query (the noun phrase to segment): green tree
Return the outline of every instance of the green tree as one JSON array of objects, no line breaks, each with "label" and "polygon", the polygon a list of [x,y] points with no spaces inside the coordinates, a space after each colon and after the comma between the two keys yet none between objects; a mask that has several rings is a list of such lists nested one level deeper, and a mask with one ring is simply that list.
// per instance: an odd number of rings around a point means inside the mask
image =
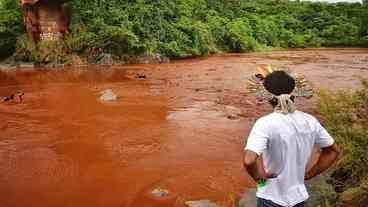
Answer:
[{"label": "green tree", "polygon": [[[65,38],[63,48],[67,54],[76,54],[87,57],[96,51],[112,54],[114,58],[124,58],[157,53],[174,58],[180,58],[210,54],[217,51],[236,52],[242,52],[258,50],[267,47],[292,47],[345,46],[368,46],[368,6],[365,0],[364,4],[341,3],[333,4],[317,2],[278,0],[138,0],[74,0],[68,2],[67,6],[71,11],[71,18],[70,33]],[[0,23],[0,46],[3,56],[11,55],[17,40],[24,33],[22,23],[21,10],[14,0],[2,0]]]},{"label": "green tree", "polygon": [[24,31],[23,32],[22,18],[21,11],[17,2],[13,0],[2,0],[0,6],[0,59],[10,55],[14,52],[17,37],[21,35]]}]

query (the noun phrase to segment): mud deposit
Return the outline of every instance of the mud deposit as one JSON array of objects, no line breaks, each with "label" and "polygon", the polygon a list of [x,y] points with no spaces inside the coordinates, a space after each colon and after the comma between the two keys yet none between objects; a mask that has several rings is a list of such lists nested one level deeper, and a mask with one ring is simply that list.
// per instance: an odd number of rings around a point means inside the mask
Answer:
[{"label": "mud deposit", "polygon": [[[286,67],[305,75],[316,87],[333,90],[359,87],[359,78],[368,77],[368,50],[358,49],[326,49],[322,50],[299,50],[264,53],[233,54],[202,59],[177,61],[169,64],[102,67],[69,68],[62,70],[49,70],[5,72],[0,72],[0,96],[6,96],[19,90],[25,93],[23,102],[12,101],[0,104],[0,207],[96,207],[100,206],[119,207],[131,206],[144,207],[158,204],[147,195],[153,188],[160,187],[169,190],[172,197],[170,206],[182,206],[183,201],[206,198],[220,203],[230,200],[231,194],[240,195],[252,183],[242,167],[241,158],[245,138],[256,118],[272,110],[266,105],[257,105],[254,98],[243,93],[247,76],[253,73],[256,64],[272,64],[277,67]],[[102,103],[99,99],[99,92],[111,88],[118,97],[116,101]],[[300,109],[315,113],[316,99],[297,101]],[[166,201],[157,201],[162,203],[158,206],[164,206]]]}]

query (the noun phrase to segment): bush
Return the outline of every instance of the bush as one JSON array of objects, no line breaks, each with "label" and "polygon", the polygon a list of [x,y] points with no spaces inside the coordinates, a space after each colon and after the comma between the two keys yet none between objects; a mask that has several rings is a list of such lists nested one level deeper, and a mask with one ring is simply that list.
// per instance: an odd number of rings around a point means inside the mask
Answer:
[{"label": "bush", "polygon": [[271,17],[261,16],[252,16],[250,22],[253,32],[253,37],[261,44],[269,46],[276,46],[276,47],[280,46],[279,43],[279,28],[277,24],[275,22],[272,16]]},{"label": "bush", "polygon": [[227,26],[227,30],[228,32],[225,37],[225,41],[226,43],[229,47],[231,51],[236,52],[242,52],[253,51],[259,48],[260,46],[257,41],[253,38],[252,34],[253,32],[251,27],[250,27],[248,19],[244,18],[240,18],[230,22]]},{"label": "bush", "polygon": [[225,39],[228,31],[226,27],[229,23],[230,21],[228,18],[219,16],[217,12],[212,10],[213,11],[210,11],[207,17],[207,21],[209,26],[209,29],[213,38],[214,43],[216,46],[216,48],[224,51],[228,51],[230,50],[229,45],[226,44]]},{"label": "bush", "polygon": [[24,34],[23,36],[19,38],[16,45],[16,49],[15,60],[25,62],[34,62],[40,64],[50,64],[48,63],[56,64],[60,64],[65,63],[67,59],[67,55],[65,47],[65,43],[62,41],[42,41],[36,44],[30,41],[29,42]]},{"label": "bush", "polygon": [[332,20],[336,23],[327,26],[322,30],[321,35],[322,38],[326,39],[326,41],[325,45],[332,46],[338,45],[343,46],[348,45],[352,45],[356,42],[359,37],[358,35],[359,31],[359,27],[355,25],[348,22],[347,23],[347,19],[340,19]]},{"label": "bush", "polygon": [[181,30],[179,26],[177,25],[168,25],[167,39],[164,42],[160,43],[160,45],[159,52],[169,57],[178,58],[182,58],[189,57],[193,54],[190,53],[190,46],[192,42],[189,35],[187,34],[185,30]]},{"label": "bush", "polygon": [[184,17],[183,17],[175,24],[176,28],[183,32],[187,38],[187,42],[186,48],[188,48],[188,53],[195,56],[206,55],[207,55],[211,52],[214,51],[214,45],[213,47],[214,42],[208,25],[200,21],[194,21],[188,18]]},{"label": "bush", "polygon": [[[333,95],[325,93],[321,93],[321,111],[324,117],[327,128],[335,139],[338,145],[342,150],[342,155],[331,175],[331,182],[334,186],[336,191],[346,195],[352,195],[351,192],[354,192],[358,188],[363,189],[368,178],[368,124],[368,81],[366,80],[361,82],[363,83],[363,88],[355,92],[343,91]],[[350,189],[356,188],[354,191]]]}]

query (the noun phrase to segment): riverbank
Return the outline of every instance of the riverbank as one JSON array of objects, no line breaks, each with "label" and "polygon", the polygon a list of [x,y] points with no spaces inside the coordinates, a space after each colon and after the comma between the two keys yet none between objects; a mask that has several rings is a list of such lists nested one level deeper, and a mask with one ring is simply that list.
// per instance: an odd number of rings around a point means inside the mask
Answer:
[{"label": "riverbank", "polygon": [[[159,54],[155,54],[133,57],[125,62],[119,61],[114,61],[109,54],[105,54],[106,57],[103,56],[99,61],[93,60],[95,61],[90,62],[84,57],[80,57],[76,55],[70,57],[72,60],[64,64],[48,63],[50,64],[43,64],[31,62],[27,62],[17,61],[12,58],[6,59],[0,62],[0,70],[28,69],[38,69],[53,68],[57,69],[70,68],[76,67],[76,68],[99,67],[107,67],[105,68],[142,64],[161,64],[166,63],[200,59],[205,59],[213,57],[243,56],[263,55],[266,57],[272,57],[272,53],[289,52],[317,51],[321,52],[326,51],[326,52],[341,51],[355,51],[368,52],[368,48],[364,48],[342,47],[321,47],[319,48],[296,48],[292,49],[278,48],[268,49],[263,51],[242,53],[225,53],[225,52],[213,54],[207,56],[201,57],[190,57],[183,59],[170,59]],[[307,57],[296,56],[297,61],[302,62],[315,57],[305,56]],[[291,57],[277,57],[277,54],[274,58],[282,60],[282,59],[293,58]]]},{"label": "riverbank", "polygon": [[[5,58],[14,54],[16,61],[34,62],[50,64],[65,64],[69,61],[73,61],[72,55],[88,59],[90,63],[104,59],[112,59],[126,63],[135,58],[146,55],[159,54],[164,57],[175,58],[202,57],[222,51],[227,52],[243,52],[260,51],[270,48],[294,48],[348,46],[368,47],[367,4],[353,3],[329,3],[323,2],[263,0],[245,1],[226,1],[222,0],[206,1],[179,0],[175,3],[167,0],[156,2],[146,1],[134,2],[124,2],[113,0],[103,5],[98,0],[66,2],[63,6],[64,10],[63,19],[68,19],[68,23],[59,25],[54,22],[52,13],[43,15],[41,23],[37,17],[33,19],[31,10],[26,16],[31,19],[23,18],[23,10],[32,5],[20,4],[11,0],[3,0],[0,6],[1,13],[0,22],[0,58]],[[52,41],[31,41],[27,38],[27,34],[39,40],[42,35],[60,37]],[[24,25],[24,19],[28,24]]]}]

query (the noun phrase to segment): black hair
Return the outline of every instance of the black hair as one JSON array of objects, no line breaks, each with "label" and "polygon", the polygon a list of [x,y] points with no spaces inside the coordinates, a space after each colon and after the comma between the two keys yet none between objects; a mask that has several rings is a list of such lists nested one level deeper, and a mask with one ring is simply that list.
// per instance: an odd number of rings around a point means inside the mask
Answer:
[{"label": "black hair", "polygon": [[294,78],[292,77],[284,71],[275,71],[265,77],[263,84],[265,89],[274,95],[279,96],[277,95],[286,94],[291,94],[294,89],[296,84]]}]

